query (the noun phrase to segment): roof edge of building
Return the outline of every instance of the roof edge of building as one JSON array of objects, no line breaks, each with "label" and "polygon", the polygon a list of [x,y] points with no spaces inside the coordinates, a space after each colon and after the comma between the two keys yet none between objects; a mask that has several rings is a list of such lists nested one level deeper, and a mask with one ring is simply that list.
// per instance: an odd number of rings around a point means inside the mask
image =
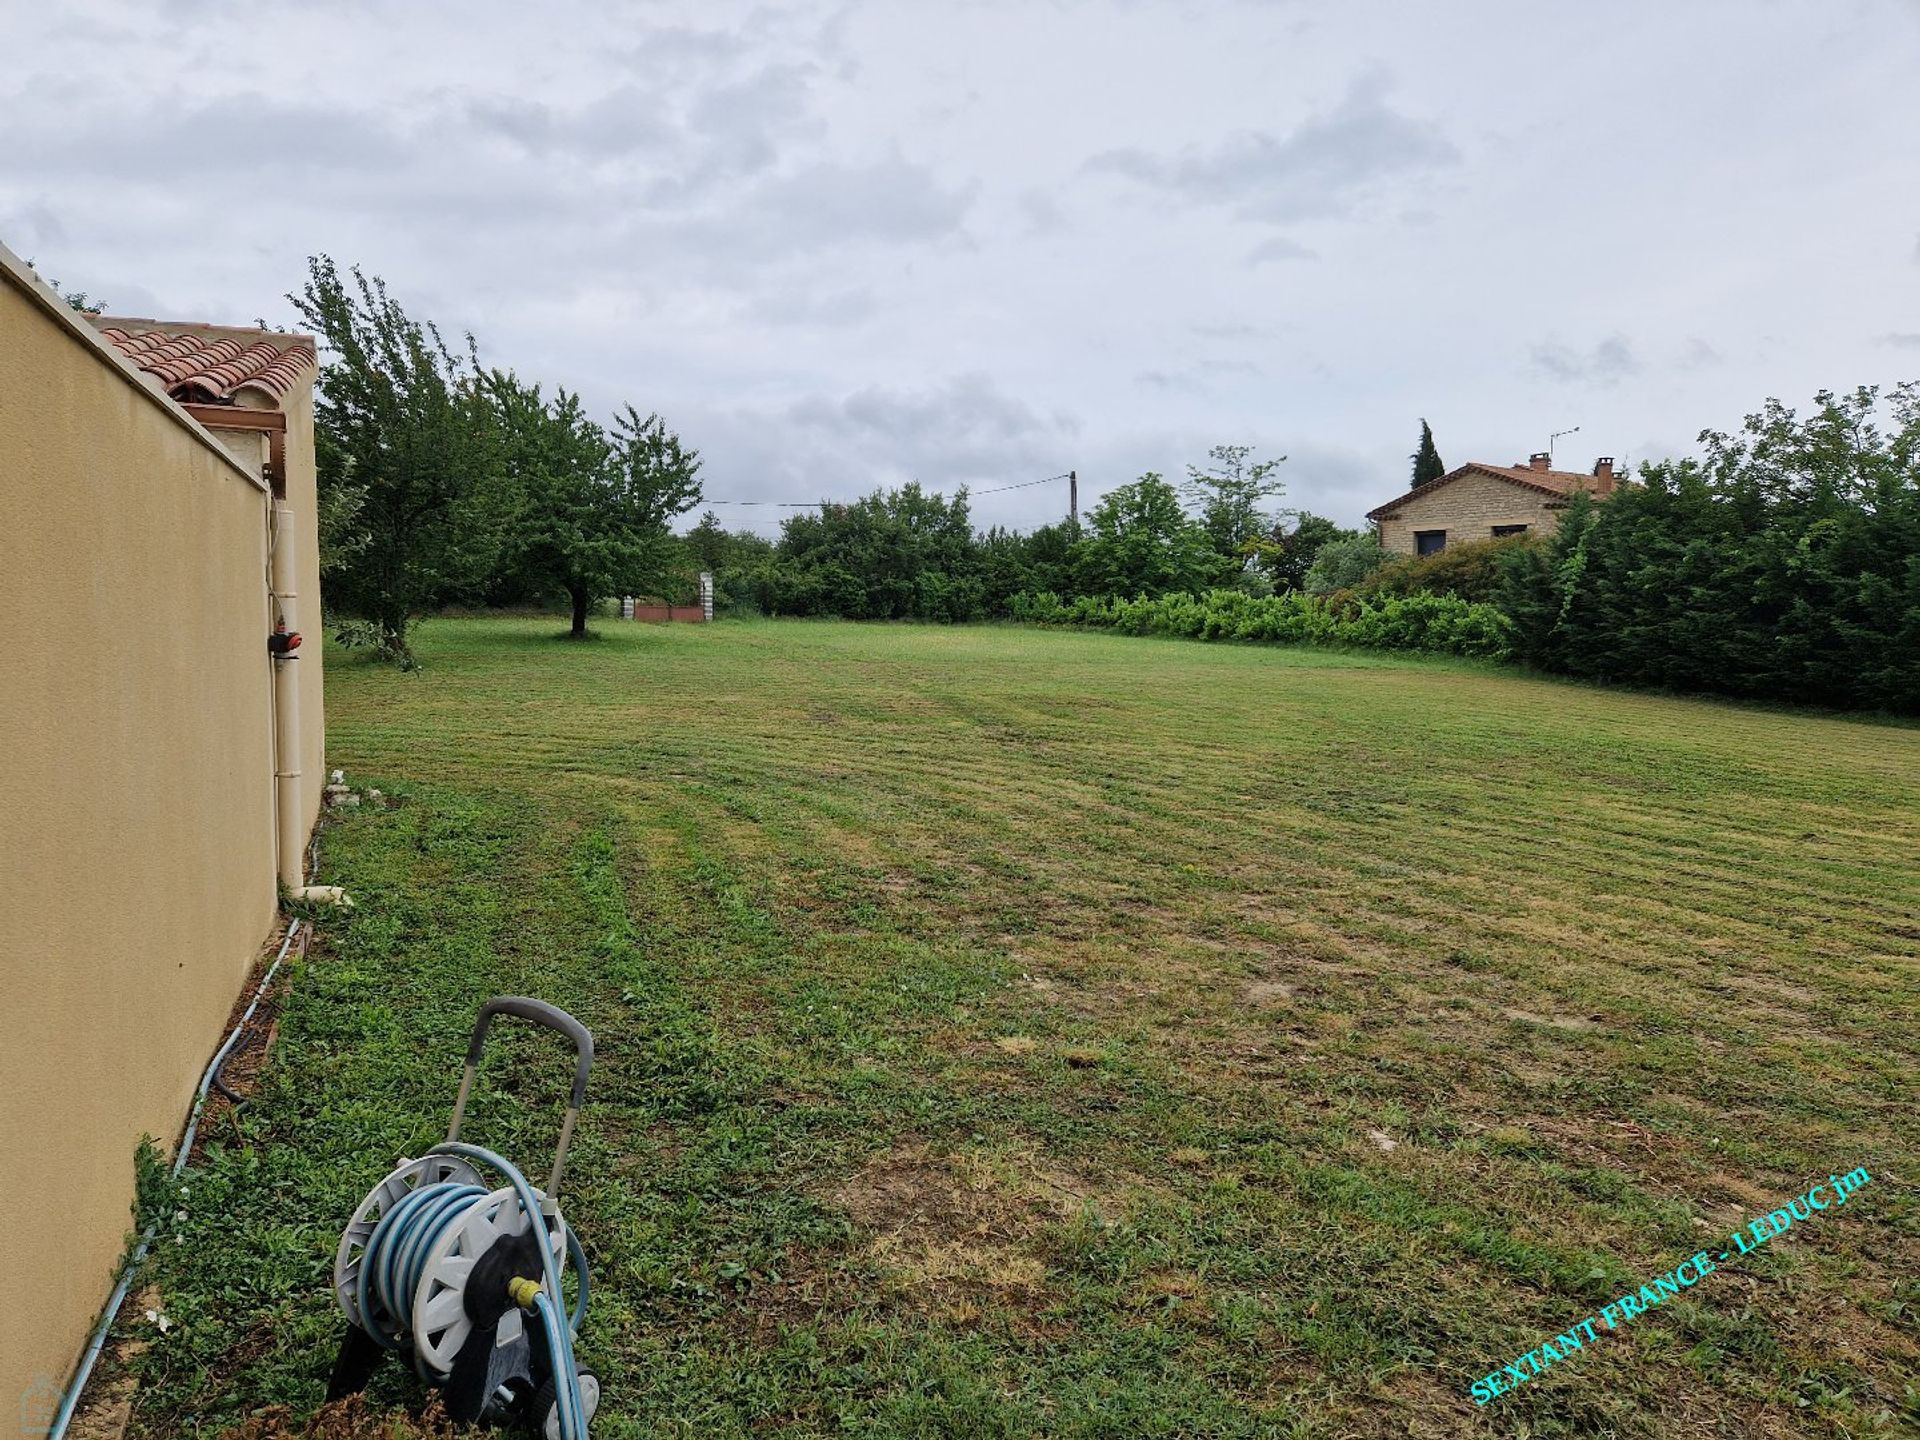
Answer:
[{"label": "roof edge of building", "polygon": [[308,332],[280,331],[253,325],[231,325],[214,322],[179,320],[102,313],[89,314],[89,321],[101,328],[131,329],[138,331],[190,332],[203,333],[219,338],[269,342],[286,353],[302,350],[317,354],[317,338]]},{"label": "roof edge of building", "polygon": [[[1395,509],[1472,473],[1480,473],[1518,486],[1561,498],[1568,498],[1577,485],[1564,489],[1529,478],[1527,474],[1515,472],[1521,467],[1496,466],[1486,462],[1467,462],[1450,471],[1366,512],[1364,518],[1371,520],[1381,519]],[[1566,471],[1536,471],[1531,474],[1548,474],[1579,481],[1590,481],[1593,477]]]},{"label": "roof edge of building", "polygon": [[276,409],[304,383],[311,384],[319,374],[315,337],[301,333],[188,321],[168,321],[100,314],[87,317],[104,338],[177,400],[186,403],[231,404],[250,391],[257,394]]},{"label": "roof edge of building", "polygon": [[69,334],[216,456],[230,470],[263,494],[272,494],[264,478],[250,473],[202,424],[98,332],[88,317],[75,310],[25,261],[0,242],[0,277],[27,297]]}]

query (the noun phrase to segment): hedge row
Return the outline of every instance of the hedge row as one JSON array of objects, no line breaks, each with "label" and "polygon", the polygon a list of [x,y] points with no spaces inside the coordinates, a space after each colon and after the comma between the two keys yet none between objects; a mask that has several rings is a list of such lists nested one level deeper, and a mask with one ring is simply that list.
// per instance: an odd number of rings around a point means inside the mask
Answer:
[{"label": "hedge row", "polygon": [[1082,597],[1069,601],[1050,591],[1017,594],[1010,602],[1014,618],[1022,622],[1112,629],[1126,634],[1178,636],[1201,639],[1343,646],[1500,658],[1511,654],[1512,624],[1495,606],[1449,595],[1417,594],[1372,600],[1347,597],[1319,598],[1295,590],[1266,598],[1230,590],[1215,590],[1200,598],[1181,593],[1155,598]]}]

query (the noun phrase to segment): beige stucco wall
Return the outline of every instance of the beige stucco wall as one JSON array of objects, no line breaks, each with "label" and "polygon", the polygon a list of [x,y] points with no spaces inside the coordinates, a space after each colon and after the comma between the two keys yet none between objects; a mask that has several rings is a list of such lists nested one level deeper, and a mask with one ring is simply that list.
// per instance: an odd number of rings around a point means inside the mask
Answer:
[{"label": "beige stucco wall", "polygon": [[0,1434],[14,1424],[23,1390],[40,1379],[63,1385],[106,1293],[130,1223],[134,1149],[143,1132],[171,1147],[243,979],[276,921],[265,496],[209,438],[23,289],[10,256],[7,270],[0,278],[0,994],[9,1024],[0,1055],[0,1232],[16,1236],[0,1339]]},{"label": "beige stucco wall", "polygon": [[1468,474],[1402,506],[1378,523],[1381,545],[1390,552],[1415,554],[1415,531],[1446,530],[1448,544],[1489,539],[1495,526],[1525,524],[1532,535],[1552,534],[1565,500],[1486,475]]}]

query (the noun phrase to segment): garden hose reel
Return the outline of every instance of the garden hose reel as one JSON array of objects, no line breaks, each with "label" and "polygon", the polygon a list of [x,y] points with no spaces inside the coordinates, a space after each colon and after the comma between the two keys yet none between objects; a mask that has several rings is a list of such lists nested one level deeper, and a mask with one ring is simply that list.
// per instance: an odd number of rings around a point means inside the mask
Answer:
[{"label": "garden hose reel", "polygon": [[[573,1361],[573,1337],[586,1311],[589,1283],[584,1253],[560,1211],[557,1196],[593,1059],[593,1035],[574,1017],[545,1002],[524,997],[498,997],[481,1007],[446,1140],[417,1159],[403,1159],[364,1198],[341,1236],[333,1272],[333,1294],[350,1323],[326,1393],[329,1401],[362,1390],[387,1352],[404,1354],[424,1381],[441,1389],[446,1410],[454,1421],[530,1425],[550,1440],[583,1440],[600,1398],[599,1378]],[[498,1014],[516,1015],[559,1032],[574,1043],[577,1059],[573,1088],[545,1191],[535,1189],[508,1160],[458,1139],[491,1022]],[[569,1314],[563,1288],[569,1269],[577,1298]]]}]

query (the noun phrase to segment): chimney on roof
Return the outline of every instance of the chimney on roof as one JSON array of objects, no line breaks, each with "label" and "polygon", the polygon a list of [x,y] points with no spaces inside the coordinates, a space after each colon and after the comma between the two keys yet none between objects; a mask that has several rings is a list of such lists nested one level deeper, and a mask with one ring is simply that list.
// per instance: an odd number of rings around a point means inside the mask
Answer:
[{"label": "chimney on roof", "polygon": [[1528,464],[1532,470],[1542,472],[1549,471],[1551,464],[1551,457],[1549,452],[1536,452],[1530,455]]},{"label": "chimney on roof", "polygon": [[1596,460],[1592,473],[1594,481],[1592,488],[1594,495],[1601,496],[1609,494],[1615,486],[1614,465],[1614,457],[1604,456]]}]

